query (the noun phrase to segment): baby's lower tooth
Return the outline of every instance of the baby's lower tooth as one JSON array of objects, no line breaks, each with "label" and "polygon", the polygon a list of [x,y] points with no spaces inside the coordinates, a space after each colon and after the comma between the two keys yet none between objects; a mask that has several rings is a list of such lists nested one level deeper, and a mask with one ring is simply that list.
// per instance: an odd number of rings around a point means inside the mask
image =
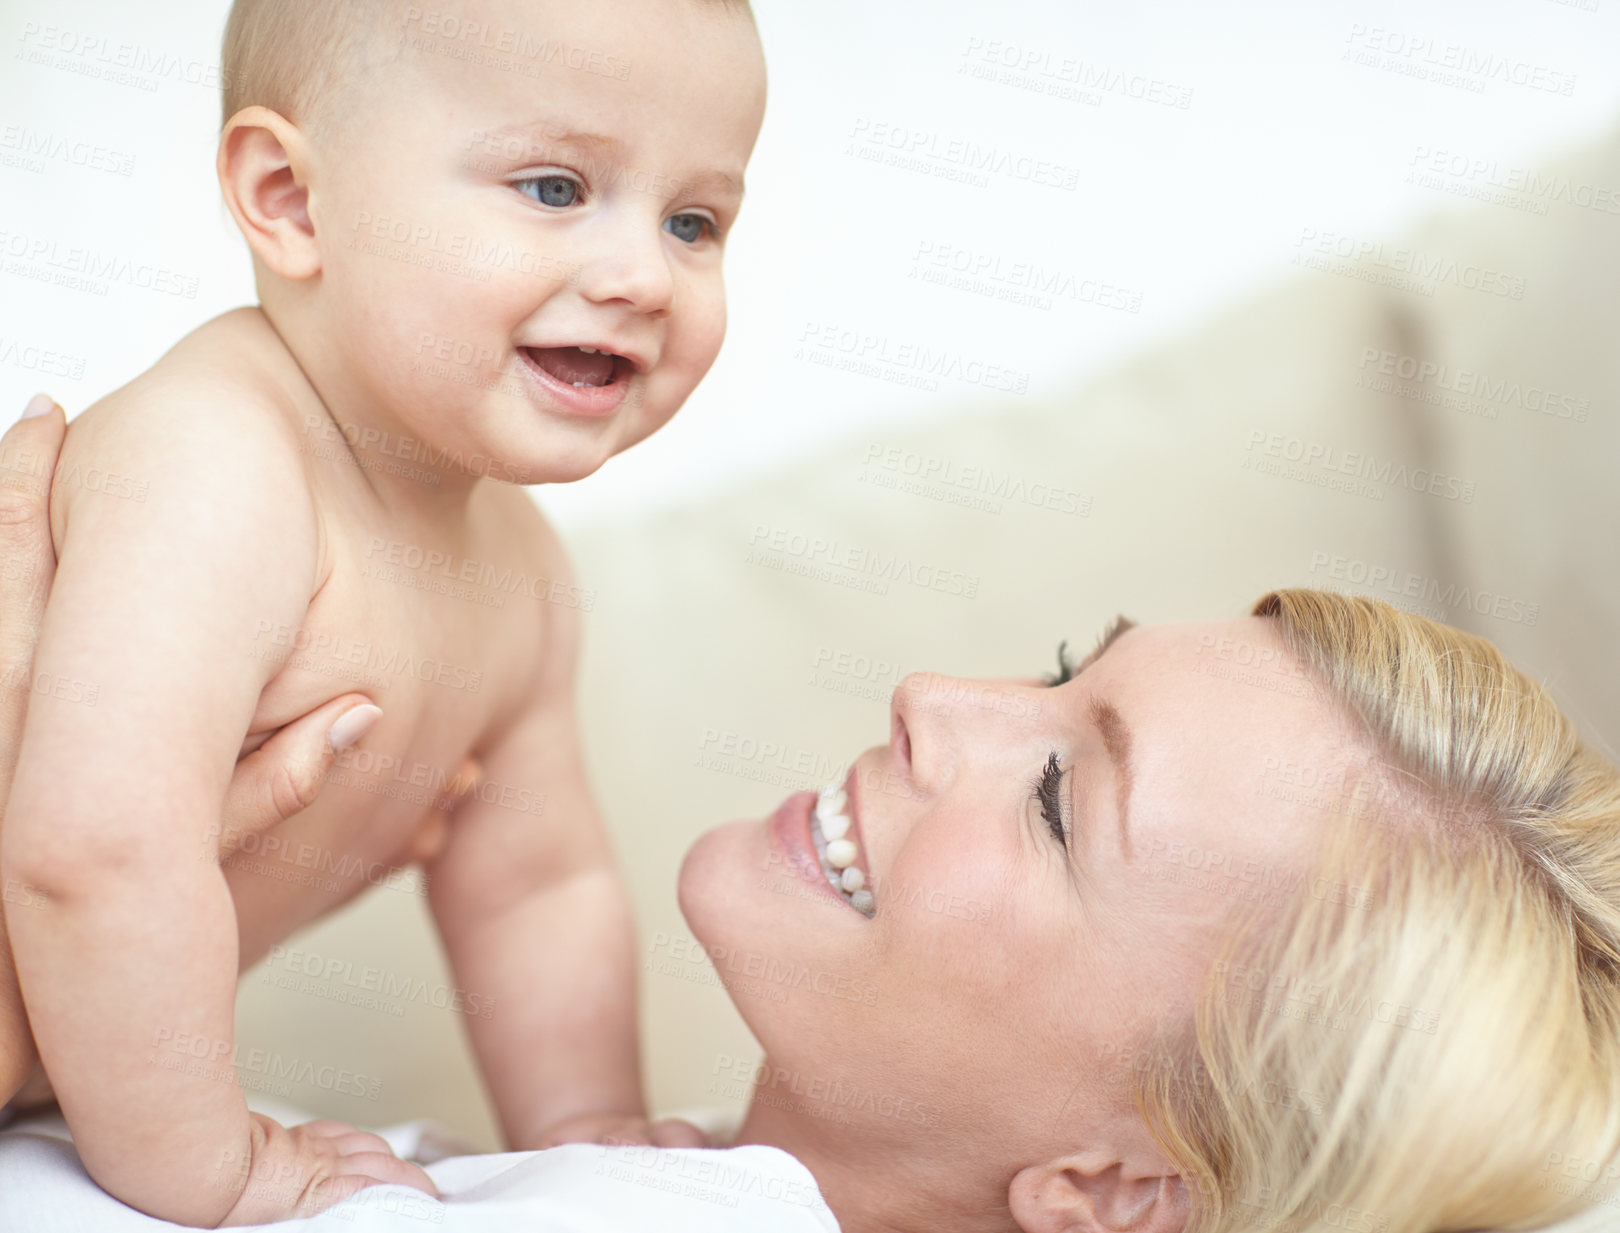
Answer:
[{"label": "baby's lower tooth", "polygon": [[838,869],[843,869],[853,864],[858,855],[858,850],[855,844],[847,839],[840,838],[828,841],[827,850],[827,856],[828,862]]},{"label": "baby's lower tooth", "polygon": [[864,887],[864,875],[858,866],[851,865],[844,869],[840,878],[841,888],[847,892],[854,892],[860,890]]},{"label": "baby's lower tooth", "polygon": [[875,913],[875,900],[870,891],[862,889],[854,892],[851,896],[851,905],[857,910],[869,918]]}]

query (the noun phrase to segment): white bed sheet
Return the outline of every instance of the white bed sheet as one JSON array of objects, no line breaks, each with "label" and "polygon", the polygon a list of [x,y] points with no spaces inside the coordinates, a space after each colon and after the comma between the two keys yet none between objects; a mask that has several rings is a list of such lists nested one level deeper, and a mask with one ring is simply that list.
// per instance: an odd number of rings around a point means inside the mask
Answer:
[{"label": "white bed sheet", "polygon": [[[808,1170],[786,1151],[758,1145],[724,1150],[679,1150],[571,1145],[538,1152],[454,1156],[436,1159],[437,1128],[430,1122],[413,1122],[379,1131],[402,1157],[420,1159],[441,1193],[441,1202],[401,1186],[375,1187],[313,1217],[258,1227],[325,1233],[422,1233],[439,1228],[454,1233],[639,1233],[653,1228],[665,1233],[837,1233],[838,1226]],[[0,1131],[0,1229],[38,1233],[156,1233],[181,1227],[142,1214],[109,1197],[83,1171],[62,1118],[53,1115],[24,1118]],[[307,1114],[253,1104],[287,1123],[308,1120]]]}]

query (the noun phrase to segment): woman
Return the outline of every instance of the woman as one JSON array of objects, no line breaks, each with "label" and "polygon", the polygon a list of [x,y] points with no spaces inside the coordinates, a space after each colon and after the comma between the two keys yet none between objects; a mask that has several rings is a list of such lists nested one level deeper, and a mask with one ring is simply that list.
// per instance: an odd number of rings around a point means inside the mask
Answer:
[{"label": "woman", "polygon": [[[697,841],[680,872],[681,908],[767,1054],[737,1144],[779,1147],[802,1162],[844,1229],[1222,1231],[1315,1228],[1362,1233],[1535,1226],[1614,1196],[1620,1104],[1620,775],[1583,747],[1549,699],[1484,641],[1368,601],[1297,590],[1269,596],[1244,620],[1157,628],[1118,625],[1085,662],[1050,681],[961,682],[914,674],[895,691],[889,745],[863,753],[840,784],[789,798],[769,820],[723,825]],[[43,492],[0,499],[4,558],[39,566],[7,572],[0,614],[9,679],[30,679],[28,630],[48,582],[49,541],[40,525]],[[0,713],[0,768],[9,775],[21,705],[14,690]],[[47,460],[61,431],[17,425]]]},{"label": "woman", "polygon": [[[1266,597],[1243,621],[1123,631],[1056,688],[1008,681],[989,690],[917,675],[895,690],[890,744],[857,760],[844,803],[875,896],[871,920],[840,900],[806,851],[810,796],[790,800],[769,824],[737,823],[701,837],[680,874],[681,910],[723,970],[752,949],[787,973],[833,973],[846,996],[776,998],[771,985],[733,997],[767,1055],[739,1141],[775,1143],[805,1162],[846,1227],[1033,1230],[1323,1228],[1377,1231],[1531,1227],[1596,1201],[1620,1206],[1620,776],[1583,746],[1548,697],[1482,640],[1369,601],[1294,590]],[[801,899],[750,873],[764,867],[819,893]]]}]

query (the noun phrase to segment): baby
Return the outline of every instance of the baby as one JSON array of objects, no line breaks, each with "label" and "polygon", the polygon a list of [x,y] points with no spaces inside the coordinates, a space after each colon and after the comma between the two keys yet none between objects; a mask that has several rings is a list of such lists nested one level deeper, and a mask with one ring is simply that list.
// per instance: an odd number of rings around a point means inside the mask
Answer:
[{"label": "baby", "polygon": [[[559,542],[520,485],[578,480],[668,422],[715,360],[725,329],[722,253],[764,110],[764,63],[747,3],[725,0],[448,0],[446,9],[384,0],[237,0],[226,31],[217,173],[227,206],[252,250],[259,304],[211,320],[71,425],[50,502],[58,570],[39,638],[36,674],[72,687],[33,693],[0,848],[4,874],[38,898],[7,917],[28,1022],[87,1171],[112,1195],[153,1216],[201,1227],[304,1215],[379,1176],[432,1188],[374,1138],[329,1121],[289,1129],[248,1110],[231,1068],[236,977],[275,945],[377,881],[367,872],[420,861],[477,1058],[510,1148],[646,1129],[636,1051],[633,928],[623,883],[584,776],[572,699],[581,613],[592,597],[573,582]],[[220,803],[235,761],[289,722],[354,690],[375,700],[346,710],[331,737],[349,770],[257,843],[260,849],[316,853],[322,878],[278,878],[221,856]],[[484,777],[444,825],[422,827],[422,804],[471,756]],[[25,1042],[6,1040],[0,1058],[25,1056]],[[0,1102],[23,1081],[0,1073]]]}]

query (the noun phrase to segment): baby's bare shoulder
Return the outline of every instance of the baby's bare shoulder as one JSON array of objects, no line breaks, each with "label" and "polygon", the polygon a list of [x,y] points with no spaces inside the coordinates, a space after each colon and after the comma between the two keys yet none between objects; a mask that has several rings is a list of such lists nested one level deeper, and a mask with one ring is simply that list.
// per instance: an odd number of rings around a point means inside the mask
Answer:
[{"label": "baby's bare shoulder", "polygon": [[198,443],[215,448],[243,433],[254,446],[280,439],[295,443],[296,434],[289,419],[284,367],[272,349],[282,347],[272,330],[255,328],[241,315],[258,310],[235,310],[200,326],[133,380],[96,402],[71,421],[65,449],[90,450],[114,446],[143,455],[171,454],[190,459]]},{"label": "baby's bare shoulder", "polygon": [[181,341],[149,369],[89,407],[71,421],[52,484],[51,519],[53,538],[60,551],[78,512],[138,514],[156,525],[164,512],[173,519],[192,498],[199,518],[219,509],[251,505],[269,514],[279,526],[313,528],[312,496],[278,363],[261,335],[240,319],[239,310],[208,322]]}]

